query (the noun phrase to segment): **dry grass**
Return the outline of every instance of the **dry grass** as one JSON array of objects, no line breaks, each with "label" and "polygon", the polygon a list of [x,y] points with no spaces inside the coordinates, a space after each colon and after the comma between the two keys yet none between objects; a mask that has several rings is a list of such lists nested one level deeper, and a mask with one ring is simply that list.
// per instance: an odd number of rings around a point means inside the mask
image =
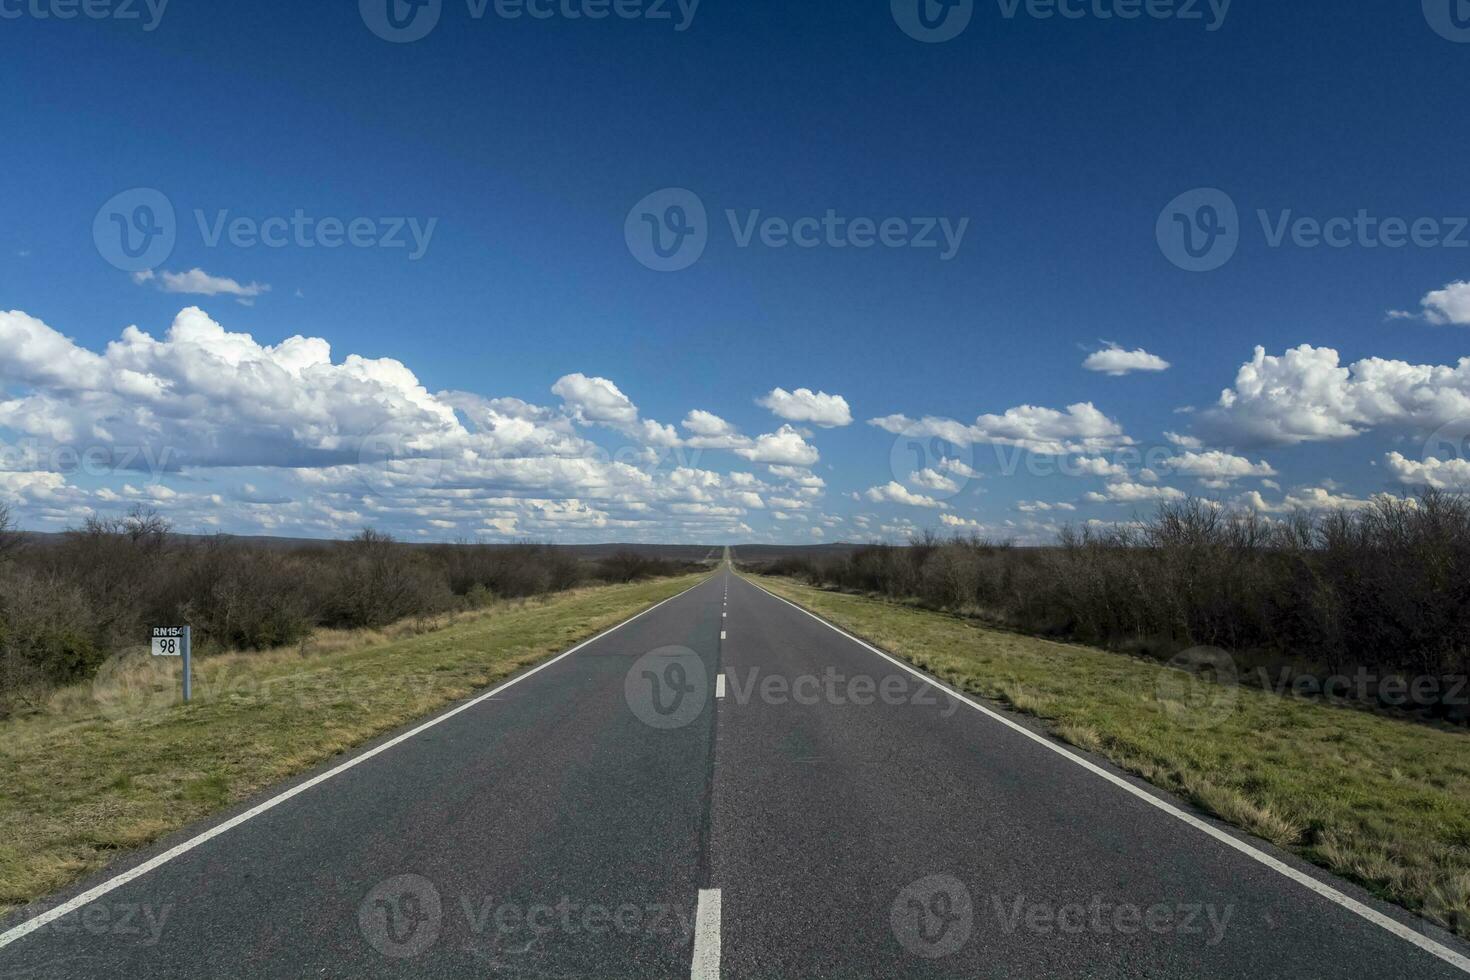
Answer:
[{"label": "dry grass", "polygon": [[972,621],[894,603],[815,589],[784,579],[761,579],[763,585],[963,690],[1045,719],[1054,732],[1224,819],[1298,854],[1464,936],[1470,937],[1470,734],[1245,688],[1216,685],[1152,662],[1072,644],[1054,642],[988,628]]},{"label": "dry grass", "polygon": [[585,589],[427,621],[411,620],[374,632],[323,632],[300,645],[268,652],[207,657],[195,663],[194,701],[178,704],[179,664],[131,654],[107,664],[95,683],[57,691],[35,715],[0,725],[0,914],[57,890],[130,849],[140,847],[217,810],[474,692],[612,625],[698,581],[697,576],[632,585]]}]

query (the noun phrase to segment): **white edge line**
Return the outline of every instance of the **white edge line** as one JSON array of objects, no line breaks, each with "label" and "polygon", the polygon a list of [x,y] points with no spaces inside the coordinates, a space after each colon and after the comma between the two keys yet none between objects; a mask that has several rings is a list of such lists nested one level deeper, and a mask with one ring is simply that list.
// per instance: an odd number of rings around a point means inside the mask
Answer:
[{"label": "white edge line", "polygon": [[720,976],[721,944],[721,891],[717,889],[699,890],[698,896],[693,957],[690,976],[692,980],[717,980]]},{"label": "white edge line", "polygon": [[1424,935],[1239,839],[1159,798],[1046,738],[974,701],[915,668],[794,603],[742,577],[747,583],[797,610],[882,658],[985,715],[1102,778],[1161,811],[1201,831],[1209,836],[1470,975],[1470,958]]},{"label": "white edge line", "polygon": [[687,589],[665,599],[479,696],[290,789],[78,895],[64,903],[18,925],[0,935],[1,949],[56,920],[135,880],[293,798],[486,701],[503,691],[572,655],[709,581],[705,579]]}]

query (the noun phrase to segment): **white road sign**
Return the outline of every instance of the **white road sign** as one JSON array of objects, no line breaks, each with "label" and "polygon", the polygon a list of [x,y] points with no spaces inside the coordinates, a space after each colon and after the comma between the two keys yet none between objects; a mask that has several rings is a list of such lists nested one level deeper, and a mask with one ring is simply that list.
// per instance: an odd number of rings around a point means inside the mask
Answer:
[{"label": "white road sign", "polygon": [[151,653],[156,657],[183,657],[185,648],[185,632],[183,627],[165,627],[152,629]]}]

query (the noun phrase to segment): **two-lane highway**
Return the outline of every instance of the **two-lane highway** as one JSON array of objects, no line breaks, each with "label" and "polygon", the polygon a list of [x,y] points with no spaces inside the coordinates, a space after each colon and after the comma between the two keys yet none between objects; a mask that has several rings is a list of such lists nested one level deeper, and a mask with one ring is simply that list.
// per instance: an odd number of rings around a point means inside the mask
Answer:
[{"label": "two-lane highway", "polygon": [[698,586],[492,692],[137,857],[55,900],[67,913],[48,921],[34,909],[0,924],[0,977],[793,977],[1466,977],[1465,948],[1340,882],[1207,822],[1000,715],[951,696],[925,678],[724,569]]}]

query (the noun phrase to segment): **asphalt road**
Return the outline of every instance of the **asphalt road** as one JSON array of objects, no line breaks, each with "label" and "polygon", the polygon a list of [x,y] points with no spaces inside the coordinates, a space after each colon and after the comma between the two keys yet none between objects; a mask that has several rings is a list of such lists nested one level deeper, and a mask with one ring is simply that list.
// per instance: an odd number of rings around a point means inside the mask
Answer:
[{"label": "asphalt road", "polygon": [[43,909],[0,920],[0,978],[720,977],[743,978],[894,977],[1278,977],[1465,978],[1470,972],[1463,945],[1258,842],[1240,849],[1145,798],[1137,784],[1058,752],[1021,729],[962,702],[799,610],[726,572],[428,727],[381,741],[349,768],[327,767],[130,859],[44,905],[76,908],[22,935]]}]

